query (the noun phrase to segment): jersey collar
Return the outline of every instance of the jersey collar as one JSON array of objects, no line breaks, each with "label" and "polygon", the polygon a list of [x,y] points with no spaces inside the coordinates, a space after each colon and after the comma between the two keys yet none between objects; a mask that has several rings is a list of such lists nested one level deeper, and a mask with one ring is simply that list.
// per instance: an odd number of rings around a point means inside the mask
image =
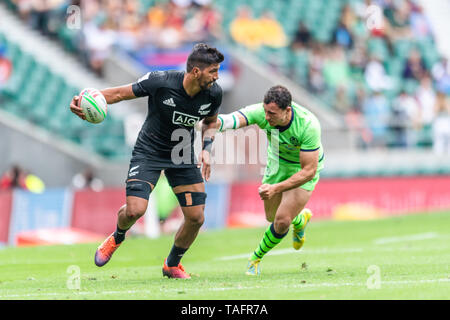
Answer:
[{"label": "jersey collar", "polygon": [[291,104],[291,111],[292,109],[291,118],[289,122],[286,126],[276,126],[275,128],[279,130],[281,132],[282,132],[288,129],[291,125],[293,121],[295,113],[294,110],[293,106]]}]

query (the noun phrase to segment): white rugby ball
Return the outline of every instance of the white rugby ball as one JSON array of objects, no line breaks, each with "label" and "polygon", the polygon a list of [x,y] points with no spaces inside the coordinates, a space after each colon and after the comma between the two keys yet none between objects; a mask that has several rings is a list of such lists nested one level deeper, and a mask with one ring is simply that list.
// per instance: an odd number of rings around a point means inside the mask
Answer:
[{"label": "white rugby ball", "polygon": [[105,118],[107,114],[107,103],[105,98],[102,93],[98,90],[93,88],[85,88],[80,92],[79,101],[79,105],[82,109],[87,121],[93,123],[98,123],[102,122]]}]

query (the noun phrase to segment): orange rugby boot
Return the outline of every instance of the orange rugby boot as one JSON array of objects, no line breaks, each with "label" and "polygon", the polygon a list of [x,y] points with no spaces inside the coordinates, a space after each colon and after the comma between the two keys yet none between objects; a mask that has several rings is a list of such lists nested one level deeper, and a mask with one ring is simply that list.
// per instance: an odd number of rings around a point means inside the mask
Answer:
[{"label": "orange rugby boot", "polygon": [[117,249],[120,245],[122,243],[116,244],[114,236],[113,237],[114,233],[113,232],[97,249],[95,255],[95,264],[99,267],[103,266],[104,265],[110,260],[112,255]]},{"label": "orange rugby boot", "polygon": [[167,257],[164,261],[163,268],[162,267],[163,276],[168,276],[166,277],[170,278],[191,279],[190,275],[185,272],[184,268],[181,264],[177,264],[179,265],[175,267],[168,267],[167,264]]}]

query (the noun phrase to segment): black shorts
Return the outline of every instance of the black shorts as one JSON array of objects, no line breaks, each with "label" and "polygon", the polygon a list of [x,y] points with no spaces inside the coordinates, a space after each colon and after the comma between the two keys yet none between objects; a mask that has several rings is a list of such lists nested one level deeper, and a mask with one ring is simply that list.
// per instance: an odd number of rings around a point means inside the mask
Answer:
[{"label": "black shorts", "polygon": [[[157,169],[148,166],[148,160],[142,160],[132,159],[130,163],[127,180],[126,181],[126,196],[134,196],[143,198],[148,200],[152,189],[150,184],[155,187],[160,176],[162,169]],[[196,167],[181,168],[175,167],[163,169],[169,183],[172,188],[177,187],[175,186],[196,184],[203,182],[203,180],[200,169]]]}]

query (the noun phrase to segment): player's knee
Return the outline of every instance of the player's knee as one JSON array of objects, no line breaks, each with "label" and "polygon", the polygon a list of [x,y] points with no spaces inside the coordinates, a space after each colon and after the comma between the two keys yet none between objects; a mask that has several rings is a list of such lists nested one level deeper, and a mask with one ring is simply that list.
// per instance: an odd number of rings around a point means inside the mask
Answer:
[{"label": "player's knee", "polygon": [[147,207],[147,203],[133,202],[127,204],[126,209],[126,216],[131,220],[137,220],[145,214]]},{"label": "player's knee", "polygon": [[276,217],[274,223],[274,227],[276,231],[284,233],[285,232],[289,229],[291,222],[289,218],[283,217]]},{"label": "player's knee", "polygon": [[199,228],[203,225],[205,218],[204,220],[204,216],[203,209],[200,213],[200,211],[193,214],[191,214],[187,217],[184,218],[190,223],[190,224]]}]

